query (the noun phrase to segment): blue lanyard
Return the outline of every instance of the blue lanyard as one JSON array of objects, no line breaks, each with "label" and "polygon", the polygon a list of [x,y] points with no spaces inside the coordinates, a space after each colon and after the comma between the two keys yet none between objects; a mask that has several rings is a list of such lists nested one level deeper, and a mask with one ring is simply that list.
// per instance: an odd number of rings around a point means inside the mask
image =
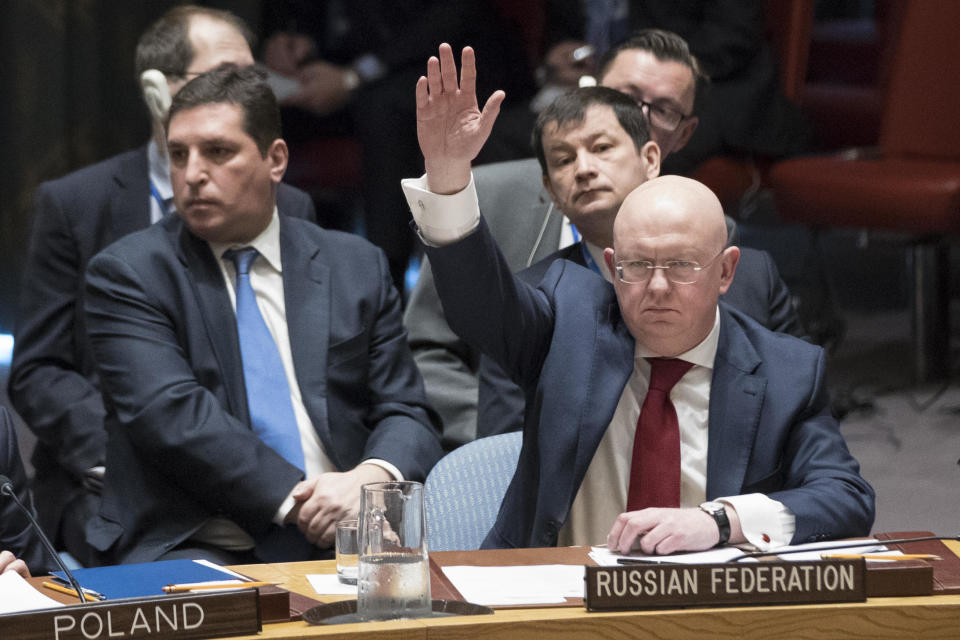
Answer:
[{"label": "blue lanyard", "polygon": [[150,181],[149,186],[150,186],[151,196],[157,203],[159,205],[159,209],[161,213],[161,217],[166,215],[168,213],[167,208],[165,201],[152,181]]},{"label": "blue lanyard", "polygon": [[580,235],[575,226],[571,223],[570,227],[572,234],[575,243],[579,241],[585,265],[599,275],[603,276],[602,272],[590,253],[585,242],[580,240]]}]

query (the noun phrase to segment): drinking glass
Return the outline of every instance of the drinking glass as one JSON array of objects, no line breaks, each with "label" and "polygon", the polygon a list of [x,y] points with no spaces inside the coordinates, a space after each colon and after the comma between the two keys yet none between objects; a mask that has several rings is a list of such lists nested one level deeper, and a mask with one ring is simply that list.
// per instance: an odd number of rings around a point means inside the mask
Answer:
[{"label": "drinking glass", "polygon": [[336,533],[335,544],[337,575],[340,582],[344,584],[357,584],[358,568],[358,519],[341,520],[336,525]]},{"label": "drinking glass", "polygon": [[431,615],[431,602],[423,487],[422,483],[406,481],[367,484],[362,487],[358,532],[359,540],[358,615],[365,620],[425,617]]}]

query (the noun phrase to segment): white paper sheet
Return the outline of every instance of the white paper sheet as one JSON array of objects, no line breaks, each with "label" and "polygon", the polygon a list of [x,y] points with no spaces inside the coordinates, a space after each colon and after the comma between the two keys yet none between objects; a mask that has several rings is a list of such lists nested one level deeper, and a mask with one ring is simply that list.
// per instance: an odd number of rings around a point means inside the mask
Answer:
[{"label": "white paper sheet", "polygon": [[443,571],[464,598],[469,602],[486,606],[509,605],[528,605],[564,603],[566,597],[584,597],[584,567],[580,565],[530,565],[526,566],[502,566],[492,567],[470,566],[453,566],[443,567]]},{"label": "white paper sheet", "polygon": [[344,584],[340,582],[336,574],[308,574],[306,577],[317,593],[323,595],[357,595],[357,585]]},{"label": "white paper sheet", "polygon": [[63,604],[46,596],[36,589],[17,573],[12,571],[0,574],[0,614],[10,613],[50,608],[63,606]]}]

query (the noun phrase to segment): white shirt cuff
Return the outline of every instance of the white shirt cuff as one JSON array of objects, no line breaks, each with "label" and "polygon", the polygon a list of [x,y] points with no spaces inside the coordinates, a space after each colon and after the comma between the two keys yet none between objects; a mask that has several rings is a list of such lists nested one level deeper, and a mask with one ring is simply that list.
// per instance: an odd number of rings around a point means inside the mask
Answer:
[{"label": "white shirt cuff", "polygon": [[426,176],[416,179],[403,179],[401,185],[409,207],[423,240],[433,246],[441,246],[452,243],[465,237],[475,230],[479,224],[480,212],[472,172],[469,184],[460,192],[448,195],[435,194],[429,191]]},{"label": "white shirt cuff", "polygon": [[[294,507],[296,503],[292,495],[294,490],[292,488],[290,492],[277,510],[273,518],[273,523],[284,527],[286,517]],[[392,477],[394,481],[402,481],[405,479],[399,469],[392,464],[384,460],[372,458],[361,461],[361,464],[372,464],[386,470]]]},{"label": "white shirt cuff", "polygon": [[392,476],[393,480],[399,482],[404,481],[404,478],[399,469],[392,464],[382,459],[370,458],[362,461],[361,464],[370,464],[378,466],[387,471]]},{"label": "white shirt cuff", "polygon": [[719,498],[720,502],[727,503],[735,509],[739,518],[742,531],[746,539],[759,550],[764,551],[777,547],[787,545],[791,542],[795,529],[795,515],[783,504],[759,493]]}]

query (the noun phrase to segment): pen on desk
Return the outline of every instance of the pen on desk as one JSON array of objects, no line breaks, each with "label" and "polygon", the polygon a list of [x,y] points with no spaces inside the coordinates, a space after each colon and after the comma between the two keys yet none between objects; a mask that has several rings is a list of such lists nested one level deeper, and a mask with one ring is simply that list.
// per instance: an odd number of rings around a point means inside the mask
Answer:
[{"label": "pen on desk", "polygon": [[665,560],[644,559],[636,558],[618,558],[617,561],[618,564],[626,565],[639,564],[670,564],[670,562]]},{"label": "pen on desk", "polygon": [[185,584],[171,584],[163,587],[163,591],[167,593],[174,593],[187,592],[197,590],[224,589],[232,589],[249,588],[269,586],[274,586],[280,583],[264,581],[250,581],[246,582],[221,582],[207,583]]},{"label": "pen on desk", "polygon": [[821,554],[821,559],[857,559],[862,558],[866,560],[887,560],[896,561],[922,559],[925,560],[942,560],[940,556],[933,554],[907,554],[895,555],[873,554]]},{"label": "pen on desk", "polygon": [[[62,593],[74,596],[75,597],[79,597],[76,591],[72,588],[48,581],[45,581],[41,583],[43,587]],[[90,589],[83,588],[84,594],[98,600],[106,600],[106,596]]]}]

